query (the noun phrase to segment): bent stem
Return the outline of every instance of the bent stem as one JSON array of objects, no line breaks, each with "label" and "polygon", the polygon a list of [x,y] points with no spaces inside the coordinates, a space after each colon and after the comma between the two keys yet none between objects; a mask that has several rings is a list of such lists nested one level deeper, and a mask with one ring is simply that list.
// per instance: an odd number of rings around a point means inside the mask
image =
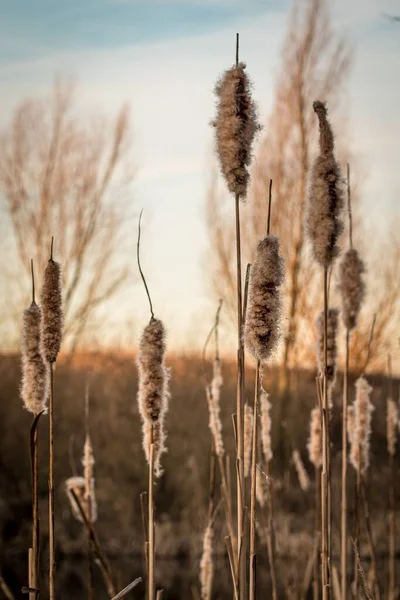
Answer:
[{"label": "bent stem", "polygon": [[348,395],[349,352],[350,331],[347,328],[346,333],[345,366],[344,374],[343,395],[342,420],[342,487],[341,510],[341,600],[346,600],[347,592],[347,464],[348,460],[347,453],[347,417]]},{"label": "bent stem", "polygon": [[255,521],[256,485],[256,470],[257,434],[258,412],[258,403],[260,383],[260,361],[258,361],[256,366],[255,385],[254,399],[253,418],[252,453],[251,474],[251,487],[250,510],[250,552],[249,575],[249,600],[255,600],[256,596],[256,561],[255,538]]}]

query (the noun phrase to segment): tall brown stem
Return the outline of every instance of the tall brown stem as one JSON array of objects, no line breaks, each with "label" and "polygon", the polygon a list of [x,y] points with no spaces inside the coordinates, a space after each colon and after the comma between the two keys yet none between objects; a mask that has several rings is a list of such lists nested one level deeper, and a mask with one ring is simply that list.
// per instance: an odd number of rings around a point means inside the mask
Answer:
[{"label": "tall brown stem", "polygon": [[277,583],[275,558],[276,552],[274,521],[273,485],[271,481],[269,463],[266,464],[267,487],[268,515],[267,544],[268,557],[269,561],[271,579],[272,593],[272,599],[277,600]]},{"label": "tall brown stem", "polygon": [[250,552],[249,575],[249,600],[256,600],[256,556],[255,542],[256,494],[256,486],[257,466],[256,462],[257,454],[257,435],[258,413],[258,404],[260,384],[260,361],[258,361],[256,366],[254,398],[253,419],[252,450],[251,477],[250,519]]},{"label": "tall brown stem", "polygon": [[396,522],[395,499],[395,483],[396,473],[394,456],[389,453],[389,471],[390,475],[389,488],[389,596],[388,594],[389,600],[395,600],[395,564],[396,542]]},{"label": "tall brown stem", "polygon": [[54,376],[53,363],[49,363],[50,381],[49,408],[49,483],[48,487],[49,499],[49,600],[55,600],[55,545],[54,522],[54,436],[53,432],[54,418],[54,410],[53,406],[54,402]]},{"label": "tall brown stem", "polygon": [[348,461],[347,444],[347,419],[348,391],[349,387],[348,383],[349,367],[349,350],[350,332],[347,328],[346,333],[345,364],[343,390],[342,425],[342,487],[341,510],[341,599],[346,600],[347,594],[347,465]]},{"label": "tall brown stem", "polygon": [[329,495],[328,491],[329,483],[329,445],[328,422],[328,396],[327,373],[327,329],[328,307],[328,270],[326,267],[324,270],[324,372],[322,414],[322,452],[323,454],[321,478],[321,545],[322,563],[321,567],[322,585],[322,594],[323,600],[327,600],[330,596],[330,562],[329,525],[330,521],[329,506]]},{"label": "tall brown stem", "polygon": [[148,600],[154,600],[155,596],[154,566],[155,556],[154,521],[154,455],[153,430],[151,432],[151,441],[149,463],[149,478],[148,501],[148,514],[149,530],[148,535],[149,543],[148,566]]},{"label": "tall brown stem", "polygon": [[319,506],[320,504],[320,475],[319,468],[315,466],[315,475],[314,512],[314,550],[313,581],[313,600],[319,600],[319,552],[320,530],[320,522],[321,522]]}]

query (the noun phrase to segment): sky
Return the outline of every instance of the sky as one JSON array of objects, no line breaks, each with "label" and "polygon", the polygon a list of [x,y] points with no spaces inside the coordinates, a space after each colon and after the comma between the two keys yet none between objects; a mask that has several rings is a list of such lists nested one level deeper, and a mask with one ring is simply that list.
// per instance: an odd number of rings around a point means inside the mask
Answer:
[{"label": "sky", "polygon": [[[240,50],[254,84],[254,97],[259,106],[261,120],[265,121],[271,108],[282,43],[285,34],[290,7],[289,0],[62,0],[15,0],[11,2],[0,0],[0,128],[7,124],[16,105],[27,97],[47,94],[56,75],[74,78],[78,83],[78,99],[83,109],[113,115],[124,102],[130,104],[133,124],[133,161],[137,170],[131,199],[135,210],[144,209],[143,222],[142,260],[158,315],[167,323],[171,345],[176,348],[201,347],[211,323],[216,305],[204,267],[207,239],[204,220],[204,208],[213,144],[210,122],[214,114],[213,86],[220,73],[234,62],[235,32],[240,32]],[[397,212],[400,189],[400,171],[398,167],[400,131],[398,111],[400,102],[400,25],[385,18],[383,13],[400,14],[400,1],[394,0],[337,0],[331,2],[334,29],[341,35],[345,35],[354,50],[355,58],[347,92],[350,137],[366,178],[364,202],[372,223]],[[119,298],[112,329],[115,341],[127,341],[125,321],[129,321],[129,335],[134,339],[149,316],[144,291],[136,275],[126,294]]]}]

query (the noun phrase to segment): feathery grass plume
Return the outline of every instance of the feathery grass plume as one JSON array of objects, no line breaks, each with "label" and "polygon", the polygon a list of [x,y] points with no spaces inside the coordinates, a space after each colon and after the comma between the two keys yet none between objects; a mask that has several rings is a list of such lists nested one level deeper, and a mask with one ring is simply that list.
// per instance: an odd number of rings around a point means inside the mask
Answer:
[{"label": "feathery grass plume", "polygon": [[97,505],[95,495],[95,490],[94,467],[95,462],[92,444],[89,434],[86,436],[82,461],[84,469],[85,491],[84,498],[89,508],[89,501],[90,503],[90,514],[92,522],[97,521]]},{"label": "feathery grass plume", "polygon": [[[329,404],[331,408],[332,394],[336,380],[337,358],[337,343],[338,323],[339,310],[332,308],[328,310],[327,323],[327,373],[328,395]],[[319,372],[323,375],[324,369],[324,312],[321,312],[317,318],[316,322],[317,336],[317,360]]]},{"label": "feathery grass plume", "polygon": [[23,319],[22,356],[22,375],[21,396],[24,406],[27,410],[35,415],[45,410],[48,396],[48,372],[41,353],[41,311],[34,301],[33,301],[28,309],[24,310]]},{"label": "feathery grass plume", "polygon": [[206,386],[206,394],[209,410],[209,426],[214,442],[215,451],[218,457],[222,457],[224,454],[224,447],[222,435],[222,425],[220,415],[220,392],[223,381],[220,359],[216,358],[213,364],[213,378],[210,385]]},{"label": "feathery grass plume", "polygon": [[374,408],[370,400],[370,395],[373,389],[362,375],[356,382],[356,398],[354,404],[354,430],[351,442],[351,446],[350,459],[351,463],[356,470],[360,470],[360,474],[364,475],[368,468],[369,464],[369,445],[371,430],[371,415]]},{"label": "feathery grass plume", "polygon": [[261,508],[264,508],[266,502],[267,494],[268,494],[266,477],[257,467],[256,474],[256,498],[258,503]]},{"label": "feathery grass plume", "polygon": [[256,106],[251,96],[251,84],[245,69],[245,64],[241,62],[233,66],[225,72],[216,84],[215,91],[217,98],[217,115],[212,125],[215,129],[215,140],[216,150],[219,160],[221,172],[226,181],[229,191],[241,197],[245,197],[250,177],[248,168],[251,162],[253,140],[259,128]]},{"label": "feathery grass plume", "polygon": [[41,296],[42,318],[42,329],[41,344],[43,357],[50,363],[55,363],[60,350],[62,340],[63,320],[62,304],[61,285],[61,268],[59,263],[50,258],[44,273],[44,278]]},{"label": "feathery grass plume", "polygon": [[397,435],[398,425],[399,420],[398,417],[398,411],[396,402],[392,398],[388,398],[387,403],[387,440],[388,452],[391,456],[395,456],[396,452]]},{"label": "feathery grass plume", "polygon": [[279,324],[281,315],[282,303],[280,287],[284,279],[283,259],[279,256],[279,241],[277,237],[268,235],[258,243],[255,260],[251,267],[250,274],[248,303],[247,307],[245,325],[245,343],[250,353],[258,360],[262,362],[266,361],[275,350],[279,340],[280,330]]},{"label": "feathery grass plume", "polygon": [[203,550],[200,565],[200,574],[201,596],[201,600],[211,600],[211,594],[213,574],[213,561],[212,556],[213,534],[212,522],[209,522],[205,530],[203,540]]},{"label": "feathery grass plume", "polygon": [[245,403],[244,412],[244,467],[245,477],[248,477],[250,470],[252,450],[252,439],[254,418],[253,411],[252,407]]},{"label": "feathery grass plume", "polygon": [[320,134],[319,145],[319,154],[315,160],[312,169],[308,192],[308,202],[306,216],[306,226],[309,238],[312,244],[313,253],[316,261],[326,269],[339,254],[338,239],[343,230],[343,224],[340,218],[340,213],[344,204],[340,170],[334,155],[334,142],[332,130],[327,118],[327,108],[323,102],[317,101],[312,105],[318,117]]},{"label": "feathery grass plume", "polygon": [[365,283],[362,276],[365,272],[365,267],[356,249],[350,247],[344,255],[339,266],[339,288],[342,300],[342,317],[346,329],[351,330],[356,326],[358,315],[365,296]]},{"label": "feathery grass plume", "polygon": [[347,408],[347,434],[350,445],[353,443],[354,432],[355,426],[355,410],[354,405],[349,405]]},{"label": "feathery grass plume", "polygon": [[[88,502],[85,496],[86,486],[85,478],[80,476],[74,476],[66,479],[65,485],[67,494],[74,517],[83,524],[84,520],[80,512],[79,508],[75,499],[71,492],[72,491],[75,493],[87,519],[89,520],[89,507]],[[97,508],[95,504],[94,509],[91,506],[91,522],[94,523],[97,518]]]},{"label": "feathery grass plume", "polygon": [[166,435],[164,429],[164,419],[160,419],[153,422],[147,420],[143,422],[142,428],[143,438],[143,446],[145,453],[146,459],[149,465],[150,460],[151,436],[153,440],[154,464],[154,470],[156,477],[160,477],[162,475],[163,471],[161,467],[161,457],[167,450],[165,445]]},{"label": "feathery grass plume", "polygon": [[271,405],[269,401],[269,394],[262,389],[260,395],[260,410],[261,432],[261,440],[264,458],[267,464],[272,459],[273,455],[271,444],[271,417],[270,415]]},{"label": "feathery grass plume", "polygon": [[301,456],[298,450],[294,450],[292,454],[293,459],[298,477],[301,488],[303,491],[307,491],[309,487],[310,483],[309,478],[302,461]]},{"label": "feathery grass plume", "polygon": [[307,445],[307,450],[308,448],[310,462],[317,468],[321,467],[322,463],[322,433],[321,420],[320,409],[316,407],[311,411],[310,426],[310,436]]}]

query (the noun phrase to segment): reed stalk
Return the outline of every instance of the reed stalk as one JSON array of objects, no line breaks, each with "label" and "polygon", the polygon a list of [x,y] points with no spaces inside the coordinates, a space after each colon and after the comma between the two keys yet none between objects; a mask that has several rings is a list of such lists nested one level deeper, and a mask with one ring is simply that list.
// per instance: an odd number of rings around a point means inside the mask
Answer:
[{"label": "reed stalk", "polygon": [[48,486],[49,508],[49,600],[55,600],[55,535],[54,526],[55,522],[54,511],[54,378],[53,363],[49,363],[48,367],[49,369],[50,388],[49,401],[49,475]]},{"label": "reed stalk", "polygon": [[273,488],[270,476],[270,469],[268,461],[266,464],[267,488],[268,519],[267,534],[267,548],[270,570],[272,593],[272,600],[277,600],[277,587],[276,564],[276,545],[275,540],[274,517]]},{"label": "reed stalk", "polygon": [[342,424],[342,479],[341,502],[341,599],[346,600],[347,596],[347,558],[348,554],[347,545],[348,536],[347,531],[347,466],[348,462],[347,443],[347,421],[348,395],[349,385],[348,381],[349,371],[349,364],[350,330],[346,328],[345,361],[343,391]]},{"label": "reed stalk", "polygon": [[153,427],[151,427],[150,442],[149,474],[148,495],[148,538],[149,542],[148,559],[148,600],[155,600],[155,579],[154,575],[155,561],[155,547],[154,524],[154,454],[153,431]]},{"label": "reed stalk", "polygon": [[396,516],[395,493],[396,469],[396,456],[398,428],[399,426],[398,407],[393,399],[393,386],[391,362],[391,357],[389,354],[388,359],[388,389],[387,412],[387,437],[389,476],[388,494],[389,512],[389,557],[388,600],[395,600],[396,572],[395,568],[396,562]]},{"label": "reed stalk", "polygon": [[251,479],[250,515],[250,543],[249,582],[249,600],[256,600],[256,548],[255,544],[256,514],[256,500],[257,452],[257,434],[258,430],[257,426],[258,420],[258,406],[260,387],[260,361],[257,361],[255,377],[254,405],[253,410],[253,423],[252,446]]},{"label": "reed stalk", "polygon": [[325,266],[323,279],[324,307],[324,369],[322,413],[322,460],[321,483],[321,551],[322,563],[321,567],[322,585],[322,594],[323,600],[327,600],[330,596],[330,562],[329,525],[330,521],[329,504],[329,444],[328,421],[328,385],[327,362],[327,345],[328,299],[328,270]]}]

